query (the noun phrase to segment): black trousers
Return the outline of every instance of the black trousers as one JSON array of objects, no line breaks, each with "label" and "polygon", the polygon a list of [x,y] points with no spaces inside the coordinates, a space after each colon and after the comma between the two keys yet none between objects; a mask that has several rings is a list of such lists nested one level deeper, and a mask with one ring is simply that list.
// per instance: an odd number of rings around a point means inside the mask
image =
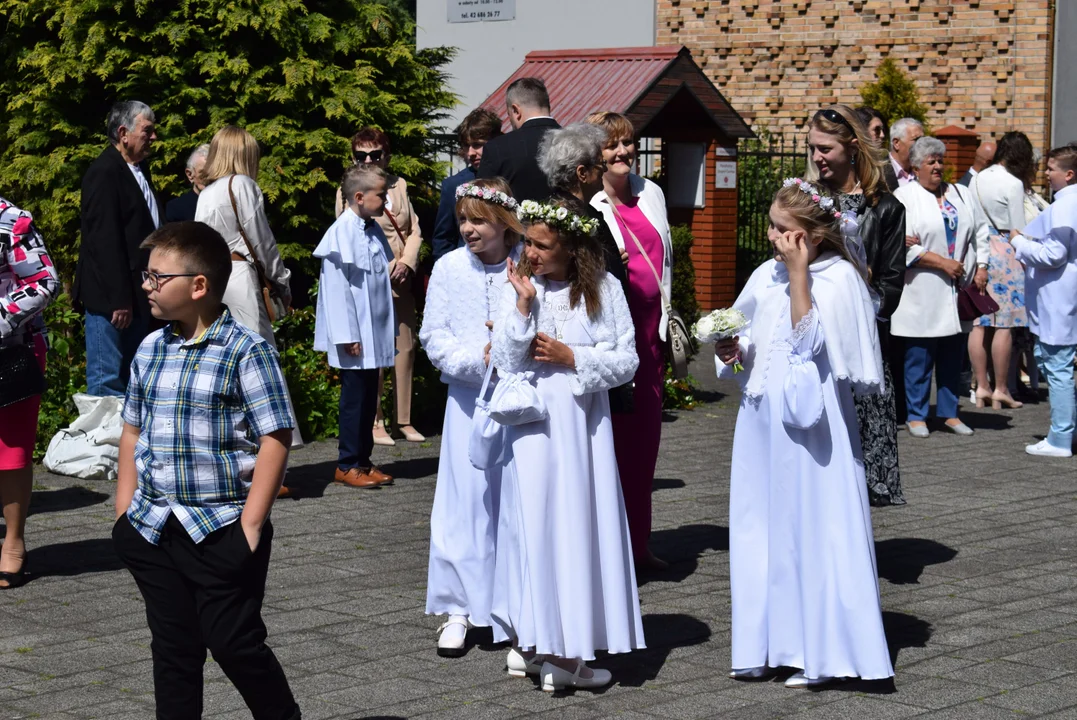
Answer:
[{"label": "black trousers", "polygon": [[151,637],[157,720],[199,720],[203,710],[203,671],[207,648],[243,697],[255,720],[298,720],[301,716],[282,668],[271,649],[265,643],[267,632],[261,616],[273,531],[267,519],[258,548],[252,554],[238,520],[210,534],[196,545],[173,514],[168,518],[157,547],[141,536],[124,514],[112,528],[116,552],[132,574],[144,599]]},{"label": "black trousers", "polygon": [[905,357],[905,345],[903,337],[893,336],[890,332],[889,323],[879,323],[879,331],[883,358],[889,365],[894,385],[895,405],[897,422],[899,426],[907,421],[907,401],[905,391],[904,369]]},{"label": "black trousers", "polygon": [[367,370],[340,370],[341,386],[339,412],[338,468],[345,471],[354,468],[367,469],[371,467],[371,454],[373,450],[373,427],[380,398],[380,388],[377,369]]}]

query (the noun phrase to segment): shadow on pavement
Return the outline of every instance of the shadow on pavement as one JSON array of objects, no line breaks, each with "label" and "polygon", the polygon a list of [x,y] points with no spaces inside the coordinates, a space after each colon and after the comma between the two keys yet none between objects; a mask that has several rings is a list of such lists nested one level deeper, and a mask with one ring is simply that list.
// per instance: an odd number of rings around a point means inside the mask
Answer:
[{"label": "shadow on pavement", "polygon": [[670,568],[664,572],[649,574],[637,577],[638,585],[642,586],[651,580],[659,580],[665,582],[680,582],[694,573],[697,568],[700,555],[706,550],[729,551],[729,536],[728,529],[721,526],[705,524],[694,524],[653,532],[651,536],[650,547],[656,556],[670,563]]},{"label": "shadow on pavement", "polygon": [[653,482],[652,490],[680,489],[686,486],[685,481],[680,479],[672,479],[666,478],[660,479],[656,478]]},{"label": "shadow on pavement", "polygon": [[875,548],[879,576],[895,584],[918,584],[920,576],[926,566],[946,563],[955,558],[959,551],[935,541],[916,538],[898,538],[875,542]]},{"label": "shadow on pavement", "polygon": [[75,576],[84,574],[119,570],[124,567],[114,551],[111,538],[97,538],[32,548],[28,551],[26,565],[30,579],[47,576]]},{"label": "shadow on pavement", "polygon": [[1011,418],[1008,416],[999,412],[976,410],[963,407],[960,413],[960,419],[971,428],[975,430],[1003,430],[1011,427]]},{"label": "shadow on pavement", "polygon": [[711,635],[710,629],[705,623],[691,616],[680,614],[648,614],[643,616],[644,635],[649,648],[621,655],[608,655],[602,658],[598,665],[611,671],[617,684],[630,687],[640,687],[646,682],[656,678],[672,650],[706,643]]},{"label": "shadow on pavement", "polygon": [[76,486],[59,489],[33,492],[28,512],[30,516],[42,513],[74,510],[102,503],[109,499],[111,495],[83,487]]}]

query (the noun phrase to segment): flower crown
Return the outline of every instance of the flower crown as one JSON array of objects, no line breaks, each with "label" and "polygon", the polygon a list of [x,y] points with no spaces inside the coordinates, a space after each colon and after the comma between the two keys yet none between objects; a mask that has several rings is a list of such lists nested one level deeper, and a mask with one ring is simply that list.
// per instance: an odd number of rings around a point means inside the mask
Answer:
[{"label": "flower crown", "polygon": [[830,197],[825,195],[819,190],[809,183],[798,177],[796,178],[790,177],[783,180],[783,187],[787,188],[795,185],[800,191],[811,196],[813,202],[818,205],[824,210],[832,213],[835,219],[842,218],[842,213],[835,209],[834,200]]},{"label": "flower crown", "polygon": [[592,218],[580,216],[570,211],[566,208],[550,204],[539,203],[533,200],[524,200],[520,205],[517,214],[520,220],[524,222],[540,222],[567,232],[580,233],[590,236],[594,236],[598,228],[598,221]]},{"label": "flower crown", "polygon": [[456,197],[457,201],[466,197],[471,197],[495,204],[499,205],[511,211],[516,211],[518,207],[517,201],[513,198],[505,193],[490,187],[480,186],[474,183],[468,182],[457,187],[456,192]]}]

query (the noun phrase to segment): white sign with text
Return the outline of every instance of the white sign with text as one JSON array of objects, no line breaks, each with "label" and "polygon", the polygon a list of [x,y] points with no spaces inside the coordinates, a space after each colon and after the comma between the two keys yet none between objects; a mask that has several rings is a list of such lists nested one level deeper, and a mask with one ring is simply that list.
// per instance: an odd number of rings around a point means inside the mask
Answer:
[{"label": "white sign with text", "polygon": [[514,20],[516,13],[516,0],[447,0],[449,23],[459,23]]}]

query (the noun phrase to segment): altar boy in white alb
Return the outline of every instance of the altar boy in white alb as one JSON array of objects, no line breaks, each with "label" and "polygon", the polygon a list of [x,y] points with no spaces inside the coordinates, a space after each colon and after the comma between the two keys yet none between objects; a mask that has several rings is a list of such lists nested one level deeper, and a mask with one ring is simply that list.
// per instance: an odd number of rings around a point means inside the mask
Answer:
[{"label": "altar boy in white alb", "polygon": [[469,457],[469,442],[475,406],[489,364],[493,321],[497,317],[509,258],[518,259],[522,227],[515,213],[517,206],[507,181],[497,178],[466,183],[457,188],[455,211],[466,246],[451,251],[436,262],[428,288],[425,314],[419,336],[426,353],[448,387],[436,489],[430,521],[430,547],[426,613],[449,616],[441,628],[437,653],[447,658],[465,655],[466,632],[470,626],[491,627],[491,609],[494,587],[496,535],[504,467],[476,470]]},{"label": "altar boy in white alb", "polygon": [[[732,612],[732,678],[746,680],[764,679],[781,666],[802,669],[785,683],[792,688],[815,686],[840,678],[885,679],[893,675],[882,621],[871,524],[854,393],[879,393],[883,376],[874,306],[865,280],[866,270],[857,266],[855,220],[842,218],[832,199],[797,178],[780,188],[770,209],[770,237],[776,256],[755,271],[734,305],[751,321],[742,337],[716,343],[718,373],[744,384],[733,444],[730,487],[730,568]],[[732,372],[739,355],[744,370]]]},{"label": "altar boy in white alb", "polygon": [[1077,143],[1053,149],[1048,155],[1046,175],[1055,194],[1053,204],[1011,241],[1018,259],[1025,267],[1025,294],[1031,332],[1036,335],[1035,358],[1049,384],[1052,427],[1044,440],[1026,447],[1027,454],[1052,457],[1071,457],[1077,413],[1073,370],[1074,358],[1077,351]]},{"label": "altar boy in white alb", "polygon": [[387,177],[384,170],[370,164],[351,166],[342,179],[342,194],[349,206],[326,233],[313,254],[322,261],[315,328],[315,350],[327,352],[329,365],[340,370],[341,388],[339,411],[339,456],[333,481],[359,488],[373,488],[392,483],[392,478],[374,467],[371,460],[373,445],[373,425],[379,399],[378,369],[393,366],[395,351],[395,325],[388,265],[392,253],[386,237],[374,219],[384,211]]}]

